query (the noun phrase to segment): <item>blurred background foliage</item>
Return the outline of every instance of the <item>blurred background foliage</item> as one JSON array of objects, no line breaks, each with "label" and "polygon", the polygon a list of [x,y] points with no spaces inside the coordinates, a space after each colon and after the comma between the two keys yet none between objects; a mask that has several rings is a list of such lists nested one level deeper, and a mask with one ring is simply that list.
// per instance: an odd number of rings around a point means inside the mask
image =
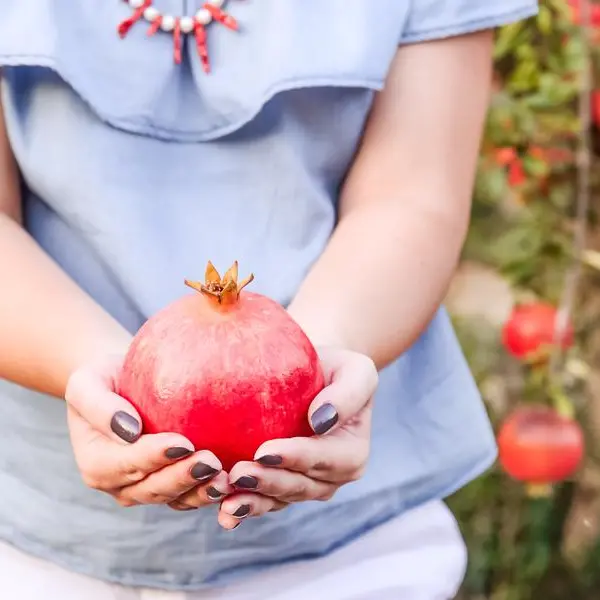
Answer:
[{"label": "blurred background foliage", "polygon": [[[600,4],[593,3],[588,11],[589,35],[581,26],[581,0],[541,0],[539,16],[499,29],[496,40],[494,92],[481,154],[470,233],[448,305],[464,348],[497,428],[526,394],[547,394],[543,387],[530,385],[533,371],[509,356],[501,342],[501,330],[514,302],[534,298],[557,304],[564,296],[565,279],[578,260],[583,264],[572,314],[577,340],[560,366],[561,381],[586,434],[586,460],[575,479],[559,484],[550,498],[528,498],[523,485],[513,481],[497,467],[449,500],[470,547],[470,566],[461,596],[462,600],[600,599],[600,327],[600,235],[598,209],[600,138],[600,93],[594,90],[597,81],[600,88]],[[580,171],[589,167],[591,196],[586,253],[574,257],[573,236],[577,206],[581,199]],[[592,61],[592,84],[581,78],[589,57]],[[581,108],[581,98],[589,103],[589,122]],[[582,128],[588,133],[589,149],[582,148]]]}]

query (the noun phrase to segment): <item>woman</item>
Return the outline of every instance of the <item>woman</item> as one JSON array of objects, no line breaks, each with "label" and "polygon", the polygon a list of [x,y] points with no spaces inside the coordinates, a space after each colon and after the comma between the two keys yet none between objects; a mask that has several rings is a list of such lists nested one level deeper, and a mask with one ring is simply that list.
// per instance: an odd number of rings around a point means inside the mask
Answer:
[{"label": "woman", "polygon": [[[0,395],[0,568],[4,597],[13,599],[222,598],[230,599],[365,598],[441,599],[454,597],[465,569],[465,552],[455,521],[440,500],[483,472],[495,459],[494,441],[486,414],[444,311],[439,309],[465,235],[479,143],[488,100],[493,27],[534,15],[536,1],[335,0],[185,1],[96,0],[74,4],[56,0],[6,0],[0,34],[0,62],[3,66],[2,194],[0,198]],[[268,441],[250,461],[224,472],[217,457],[176,434],[145,435],[136,410],[114,392],[113,377],[134,332],[152,314],[184,293],[183,278],[198,276],[208,258],[224,269],[236,259],[257,277],[253,289],[282,302],[318,348],[329,384],[309,409],[315,438]]]}]

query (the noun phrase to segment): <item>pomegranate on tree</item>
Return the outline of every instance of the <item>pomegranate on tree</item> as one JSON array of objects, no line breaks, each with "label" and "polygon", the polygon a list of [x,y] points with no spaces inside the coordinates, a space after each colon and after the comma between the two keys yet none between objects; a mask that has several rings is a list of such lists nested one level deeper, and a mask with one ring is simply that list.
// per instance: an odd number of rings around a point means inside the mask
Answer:
[{"label": "pomegranate on tree", "polygon": [[502,147],[496,149],[494,153],[495,158],[497,165],[507,166],[514,162],[514,161],[518,159],[518,156],[515,148],[511,147]]},{"label": "pomegranate on tree", "polygon": [[324,388],[324,378],[316,350],[300,327],[282,306],[265,296],[241,290],[254,279],[252,275],[239,284],[237,262],[221,277],[209,261],[204,283],[185,281],[198,293],[182,297],[149,319],[137,333],[126,356],[117,384],[117,391],[139,411],[145,433],[174,432],[182,434],[192,442],[197,450],[211,450],[221,461],[226,471],[240,460],[252,460],[259,445],[271,439],[313,435],[308,419],[308,410],[313,398]]},{"label": "pomegranate on tree", "polygon": [[527,179],[527,178],[522,160],[519,158],[518,157],[508,165],[508,174],[507,178],[508,182],[511,187],[517,187],[523,184]]},{"label": "pomegranate on tree", "polygon": [[540,405],[527,405],[517,409],[505,420],[498,435],[499,461],[505,472],[514,479],[528,484],[530,495],[546,495],[550,490],[552,484],[565,480],[574,474],[580,465],[584,454],[584,437],[580,426],[574,419],[562,415],[553,408]]},{"label": "pomegranate on tree", "polygon": [[[550,348],[555,344],[555,324],[558,312],[553,305],[541,302],[533,302],[515,306],[509,318],[503,327],[502,336],[503,346],[514,356],[520,359],[530,361],[540,361],[548,357]],[[564,349],[570,347],[573,343],[574,334],[572,325],[569,321],[563,331],[558,341]]]},{"label": "pomegranate on tree", "polygon": [[[567,0],[567,4],[571,7],[571,16],[573,24],[581,25],[583,24],[582,13],[582,4],[585,2],[589,2],[590,0]],[[593,2],[589,8],[590,14],[590,24],[595,28],[600,27],[600,6],[594,3]]]}]

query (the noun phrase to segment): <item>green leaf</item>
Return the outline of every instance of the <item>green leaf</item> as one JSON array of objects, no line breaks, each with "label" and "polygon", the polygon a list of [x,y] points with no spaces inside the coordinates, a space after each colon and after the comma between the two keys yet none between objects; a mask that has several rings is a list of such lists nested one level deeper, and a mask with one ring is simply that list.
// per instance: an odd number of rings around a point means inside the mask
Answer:
[{"label": "green leaf", "polygon": [[553,21],[552,13],[549,7],[541,4],[538,9],[539,11],[537,17],[537,25],[541,33],[546,36],[550,35],[552,31]]},{"label": "green leaf", "polygon": [[539,77],[538,66],[535,60],[524,60],[517,65],[510,78],[508,84],[511,89],[517,92],[523,92],[531,89],[537,86]]},{"label": "green leaf", "polygon": [[498,60],[502,58],[511,51],[515,47],[518,36],[522,32],[524,27],[523,22],[514,22],[499,29],[497,36],[494,51],[494,59]]},{"label": "green leaf", "polygon": [[499,167],[487,169],[482,175],[481,180],[482,190],[488,199],[497,202],[506,194],[507,190],[506,174],[503,168]]},{"label": "green leaf", "polygon": [[546,162],[536,157],[530,156],[526,156],[523,160],[524,167],[526,172],[527,173],[538,179],[548,176],[550,172],[550,165]]}]

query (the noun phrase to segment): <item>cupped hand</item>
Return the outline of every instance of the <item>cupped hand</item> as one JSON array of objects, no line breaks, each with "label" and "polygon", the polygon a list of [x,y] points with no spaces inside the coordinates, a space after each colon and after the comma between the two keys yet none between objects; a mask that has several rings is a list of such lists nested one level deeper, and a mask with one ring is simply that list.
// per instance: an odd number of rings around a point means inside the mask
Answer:
[{"label": "cupped hand", "polygon": [[81,368],[73,373],[68,383],[65,397],[68,409],[68,423],[74,454],[84,482],[90,487],[111,494],[120,505],[127,507],[142,504],[167,504],[175,510],[189,510],[217,502],[233,490],[219,460],[211,453],[204,450],[196,451],[190,441],[178,434],[170,433],[143,435],[140,416],[131,404],[115,393],[115,378],[122,363],[122,357],[115,357]]},{"label": "cupped hand", "polygon": [[378,382],[378,372],[372,360],[364,355],[349,351],[328,348],[319,351],[327,387],[314,399],[309,411],[309,419],[316,436],[308,438],[293,438],[268,441],[257,450],[254,462],[240,462],[233,467],[229,476],[229,482],[237,492],[222,501],[218,519],[220,524],[228,530],[240,525],[240,519],[282,509],[290,503],[295,502],[330,499],[342,485],[358,480],[362,475],[369,457],[372,401]]}]

